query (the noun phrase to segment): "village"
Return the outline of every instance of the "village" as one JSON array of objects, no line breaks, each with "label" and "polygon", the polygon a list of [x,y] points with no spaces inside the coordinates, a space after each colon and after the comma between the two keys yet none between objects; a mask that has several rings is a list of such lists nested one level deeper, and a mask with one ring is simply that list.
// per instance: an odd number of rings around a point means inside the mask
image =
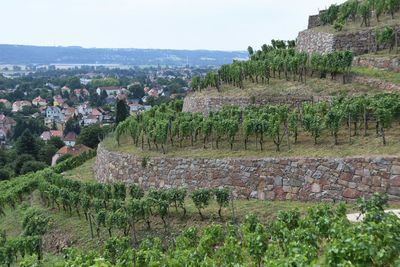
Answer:
[{"label": "village", "polygon": [[[135,76],[121,71],[117,78],[109,75],[102,69],[101,74],[96,73],[81,75],[66,75],[64,70],[56,70],[56,78],[41,79],[49,72],[54,70],[46,70],[37,77],[38,73],[27,74],[14,72],[10,77],[10,71],[0,76],[0,143],[2,152],[13,151],[25,130],[29,130],[35,139],[45,145],[56,144],[50,159],[50,152],[46,152],[46,159],[41,160],[52,166],[68,156],[76,156],[91,149],[90,145],[77,141],[81,131],[93,129],[112,129],[115,122],[117,102],[122,101],[131,115],[149,110],[156,103],[183,97],[188,89],[191,71],[173,68],[164,70],[145,70]],[[27,76],[34,76],[29,83],[30,87],[37,80],[44,83],[38,89],[30,88],[24,85]],[[14,169],[14,164],[9,163],[13,166],[10,175],[18,174],[19,170]],[[14,88],[7,88],[6,84],[15,84]],[[39,159],[35,156],[35,161]]]}]

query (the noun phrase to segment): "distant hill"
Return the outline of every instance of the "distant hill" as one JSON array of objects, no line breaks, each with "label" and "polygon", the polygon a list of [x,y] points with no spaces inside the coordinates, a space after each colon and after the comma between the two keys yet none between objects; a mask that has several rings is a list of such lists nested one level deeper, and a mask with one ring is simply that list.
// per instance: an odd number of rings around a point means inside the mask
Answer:
[{"label": "distant hill", "polygon": [[222,64],[231,63],[233,59],[243,59],[247,58],[247,52],[243,51],[220,51],[198,50],[178,50],[156,49],[112,49],[71,47],[51,47],[37,46],[15,45],[0,45],[0,64],[112,64],[135,65],[159,65],[182,66],[186,64],[204,66],[213,65],[217,66]]}]

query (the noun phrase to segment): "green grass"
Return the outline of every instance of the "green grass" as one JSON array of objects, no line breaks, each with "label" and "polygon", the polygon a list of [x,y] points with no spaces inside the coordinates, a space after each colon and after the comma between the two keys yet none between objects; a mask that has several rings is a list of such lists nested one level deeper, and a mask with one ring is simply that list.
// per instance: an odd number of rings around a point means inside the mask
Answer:
[{"label": "green grass", "polygon": [[[324,131],[316,146],[314,145],[313,138],[309,135],[303,132],[299,135],[297,144],[294,144],[292,139],[290,151],[285,141],[281,144],[281,151],[277,152],[275,146],[269,137],[265,139],[264,150],[260,152],[260,148],[256,146],[254,138],[249,141],[248,150],[244,150],[244,143],[236,141],[231,151],[228,141],[221,142],[218,149],[213,149],[210,143],[207,144],[207,149],[203,149],[202,141],[200,140],[191,147],[189,140],[185,140],[181,149],[178,144],[171,146],[169,143],[166,147],[166,157],[172,157],[195,158],[251,158],[274,157],[341,157],[356,156],[379,155],[400,155],[400,127],[394,123],[392,128],[386,131],[387,145],[383,146],[381,137],[376,137],[373,123],[370,123],[367,137],[363,137],[363,131],[358,135],[352,137],[352,143],[350,146],[348,138],[347,127],[343,125],[339,134],[339,145],[335,146],[332,138],[327,130]],[[121,139],[119,148],[114,138],[110,136],[103,141],[103,145],[110,150],[134,154],[143,157],[154,157],[163,156],[161,151],[155,151],[154,145],[150,151],[145,144],[144,150],[133,145],[132,141],[129,137],[125,136]],[[235,140],[243,140],[239,134]]]},{"label": "green grass", "polygon": [[85,182],[94,181],[94,179],[93,166],[96,159],[97,158],[94,158],[87,161],[82,165],[74,169],[67,171],[63,174],[66,178],[69,178]]},{"label": "green grass", "polygon": [[400,84],[400,73],[393,72],[385,70],[378,69],[365,67],[353,67],[352,69],[353,73],[362,76],[374,78],[382,80],[393,83],[394,84]]},{"label": "green grass", "polygon": [[390,52],[389,49],[386,49],[371,53],[358,56],[357,58],[382,58],[391,59],[395,59],[400,57],[400,46],[398,53],[395,48]]},{"label": "green grass", "polygon": [[400,23],[400,12],[398,12],[394,14],[394,19],[391,18],[391,15],[386,14],[381,16],[379,22],[377,22],[376,17],[371,17],[371,23],[370,27],[364,27],[366,26],[361,27],[361,22],[363,21],[359,18],[354,22],[347,22],[344,26],[343,30],[338,32],[333,27],[333,25],[326,25],[317,27],[312,29],[314,31],[326,32],[331,33],[337,34],[350,33],[362,30],[375,29],[381,28],[385,26],[392,26],[399,25]]},{"label": "green grass", "polygon": [[341,82],[333,81],[329,78],[325,79],[314,78],[307,77],[307,80],[305,84],[297,81],[287,81],[284,79],[272,78],[269,84],[257,84],[246,81],[244,83],[244,89],[228,85],[222,85],[219,93],[216,88],[211,88],[193,93],[193,96],[225,97],[266,97],[264,98],[275,96],[301,96],[305,97],[318,96],[331,96],[343,94],[357,94],[374,93],[379,92],[378,90],[369,86],[354,83],[350,84],[342,84]]}]

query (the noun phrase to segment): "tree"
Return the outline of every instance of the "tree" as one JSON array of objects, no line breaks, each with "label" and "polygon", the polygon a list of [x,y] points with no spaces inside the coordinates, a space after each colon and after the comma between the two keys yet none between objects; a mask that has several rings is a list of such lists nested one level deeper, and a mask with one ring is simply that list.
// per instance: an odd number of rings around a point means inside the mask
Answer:
[{"label": "tree", "polygon": [[57,152],[58,148],[57,149],[54,145],[47,143],[49,144],[43,144],[45,145],[41,146],[38,154],[38,160],[39,160],[46,163],[47,165],[51,165],[53,155]]},{"label": "tree", "polygon": [[202,212],[201,214],[201,209],[203,209],[209,205],[209,203],[211,196],[211,190],[209,189],[196,189],[196,190],[192,192],[192,196],[191,196],[194,203],[202,220],[204,219]]},{"label": "tree", "polygon": [[104,138],[105,132],[98,124],[94,124],[87,127],[83,128],[80,134],[77,139],[77,144],[83,144],[91,148],[96,148],[100,141]]},{"label": "tree", "polygon": [[250,57],[254,54],[254,51],[252,47],[250,46],[249,45],[247,50]]},{"label": "tree", "polygon": [[326,114],[325,117],[326,124],[327,128],[331,131],[331,133],[334,138],[334,144],[338,146],[338,133],[340,124],[343,117],[343,111],[341,106],[332,106]]},{"label": "tree", "polygon": [[220,189],[215,189],[214,192],[219,208],[218,213],[219,216],[222,220],[222,214],[221,212],[223,207],[224,207],[228,206],[229,202],[229,190],[225,188],[218,188]]},{"label": "tree", "polygon": [[74,116],[74,117],[69,118],[65,125],[64,134],[65,135],[69,133],[69,132],[73,132],[78,135],[79,135],[81,129],[80,124],[78,119]]},{"label": "tree", "polygon": [[37,141],[33,135],[31,133],[29,129],[26,129],[23,133],[18,139],[16,143],[16,149],[18,154],[27,154],[31,155],[35,158],[37,158],[39,150],[39,147]]},{"label": "tree", "polygon": [[130,91],[130,96],[133,98],[141,99],[142,98],[146,95],[145,94],[143,86],[140,84],[135,84],[131,86],[127,89]]},{"label": "tree", "polygon": [[35,159],[32,155],[28,154],[22,154],[17,157],[14,163],[14,170],[17,175],[19,175],[21,171],[21,169],[24,163],[27,162],[31,161],[35,161]]},{"label": "tree", "polygon": [[41,170],[49,166],[45,163],[40,161],[26,161],[22,166],[21,171],[20,169],[20,174],[24,174],[32,172],[37,172],[35,171]]},{"label": "tree", "polygon": [[371,10],[371,6],[369,2],[368,1],[364,1],[359,4],[359,13],[362,18],[362,21],[361,26],[365,25],[363,26],[369,27],[370,25]]},{"label": "tree", "polygon": [[66,145],[65,144],[60,137],[56,136],[52,136],[48,142],[48,144],[49,144],[57,148],[58,149],[59,149]]},{"label": "tree", "polygon": [[5,168],[1,168],[0,171],[0,182],[6,180],[7,180],[11,177],[11,173],[6,169]]},{"label": "tree", "polygon": [[117,101],[116,108],[116,125],[123,121],[128,117],[129,117],[129,108],[127,105],[125,100],[120,99],[120,100]]},{"label": "tree", "polygon": [[81,88],[82,84],[80,82],[80,78],[78,77],[69,77],[65,85],[68,87],[72,89],[76,89]]},{"label": "tree", "polygon": [[[398,0],[386,0],[386,6],[388,11],[391,15],[392,19],[394,19],[394,14],[398,9],[399,11],[400,5],[400,1]],[[383,3],[383,0],[382,1]]]}]

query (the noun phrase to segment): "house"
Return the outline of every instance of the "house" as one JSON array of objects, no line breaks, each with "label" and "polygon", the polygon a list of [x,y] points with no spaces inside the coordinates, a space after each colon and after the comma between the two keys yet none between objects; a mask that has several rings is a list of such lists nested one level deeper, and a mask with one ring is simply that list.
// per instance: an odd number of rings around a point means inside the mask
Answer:
[{"label": "house", "polygon": [[40,139],[44,141],[48,141],[52,138],[50,137],[57,137],[62,138],[63,136],[62,131],[56,130],[51,130],[49,131],[45,131],[40,135]]},{"label": "house", "polygon": [[54,103],[53,101],[53,104],[55,106],[63,106],[64,102],[63,98],[59,95],[55,96],[53,98]]},{"label": "house", "polygon": [[74,115],[78,115],[77,112],[77,110],[73,107],[69,107],[67,108],[63,108],[62,111],[61,111],[66,119],[65,120],[67,120],[67,118],[73,117]]},{"label": "house", "polygon": [[110,87],[99,87],[96,89],[96,93],[99,95],[101,95],[101,92],[104,91],[107,93],[107,96],[114,95],[116,95],[122,93],[125,89],[121,87],[112,86]]},{"label": "house", "polygon": [[105,100],[105,103],[111,105],[109,104],[114,104],[116,101],[116,97],[112,95],[108,96]]},{"label": "house", "polygon": [[91,115],[97,118],[97,121],[100,122],[103,120],[103,114],[98,108],[94,108],[93,110],[92,108],[92,111],[90,115]]},{"label": "house", "polygon": [[46,118],[53,121],[62,121],[64,120],[64,116],[60,108],[56,106],[49,106],[51,107],[47,107],[46,112]]},{"label": "house", "polygon": [[85,116],[91,113],[92,109],[89,104],[89,102],[85,101],[87,102],[85,102],[77,107],[77,111],[79,115],[80,114],[84,116]]},{"label": "house", "polygon": [[154,97],[158,97],[159,95],[159,93],[157,89],[152,89],[150,90],[149,90],[147,94],[150,96]]},{"label": "house", "polygon": [[129,107],[130,113],[137,113],[144,110],[144,109],[143,105],[137,103],[133,103],[128,105]]},{"label": "house", "polygon": [[71,91],[71,90],[68,86],[64,86],[61,88],[61,92],[64,93],[68,92],[69,94]]},{"label": "house", "polygon": [[17,112],[22,111],[23,107],[26,106],[32,106],[31,102],[23,100],[24,101],[15,101],[12,105],[12,112]]},{"label": "house", "polygon": [[50,89],[55,90],[59,89],[59,86],[57,86],[51,83],[47,83],[44,85],[50,88]]},{"label": "house", "polygon": [[76,89],[75,88],[74,93],[78,98],[81,97],[89,96],[90,94],[88,90],[86,89]]},{"label": "house", "polygon": [[76,142],[76,140],[77,136],[75,132],[70,132],[68,133],[64,136],[62,140],[63,140],[66,145],[71,147],[75,146]]},{"label": "house", "polygon": [[37,97],[32,100],[32,104],[36,106],[45,106],[47,105],[47,101],[39,96]]},{"label": "house", "polygon": [[0,143],[3,143],[7,141],[12,134],[13,129],[16,125],[16,123],[13,119],[2,114],[0,114]]},{"label": "house", "polygon": [[12,107],[11,102],[10,102],[6,99],[0,99],[0,104],[3,104],[5,108],[10,109]]},{"label": "house", "polygon": [[98,122],[98,117],[93,115],[90,115],[86,116],[83,120],[84,125],[86,126],[98,123],[99,121]]},{"label": "house", "polygon": [[90,148],[82,144],[77,145],[72,147],[68,146],[61,147],[52,158],[52,166],[55,166],[57,162],[57,161],[60,157],[65,155],[68,154],[73,156],[77,156],[85,152],[91,151],[90,150]]}]

